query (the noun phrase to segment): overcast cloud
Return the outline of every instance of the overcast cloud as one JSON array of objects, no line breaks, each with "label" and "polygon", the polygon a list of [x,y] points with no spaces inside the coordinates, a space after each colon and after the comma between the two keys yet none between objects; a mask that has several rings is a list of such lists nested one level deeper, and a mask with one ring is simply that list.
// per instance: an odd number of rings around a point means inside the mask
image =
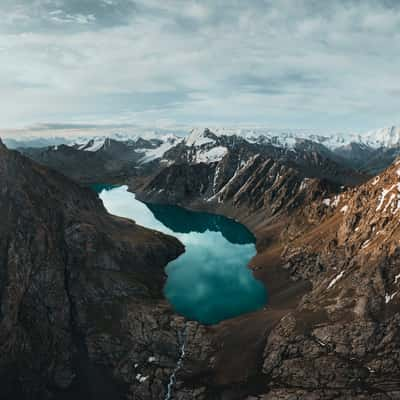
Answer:
[{"label": "overcast cloud", "polygon": [[36,124],[138,124],[159,126],[168,125],[261,125],[269,127],[365,130],[400,123],[400,87],[400,9],[398,1],[356,0],[317,1],[307,0],[80,0],[2,0],[0,4],[0,104],[1,110],[0,127],[21,127]]}]

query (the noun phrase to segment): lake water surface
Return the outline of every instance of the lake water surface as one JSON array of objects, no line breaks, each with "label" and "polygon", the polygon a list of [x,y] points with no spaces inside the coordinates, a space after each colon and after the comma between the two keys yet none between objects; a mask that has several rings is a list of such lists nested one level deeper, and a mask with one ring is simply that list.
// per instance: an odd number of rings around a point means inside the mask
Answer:
[{"label": "lake water surface", "polygon": [[176,311],[188,318],[207,324],[213,324],[235,316],[262,308],[267,300],[267,295],[263,284],[256,279],[246,265],[255,254],[255,238],[247,228],[231,219],[207,213],[190,211],[175,206],[146,204],[135,199],[134,194],[128,192],[126,186],[117,187],[96,185],[95,189],[109,212],[116,215],[133,219],[139,224],[177,237],[185,246],[185,253],[167,265],[166,272],[168,277],[164,290],[165,296]]}]

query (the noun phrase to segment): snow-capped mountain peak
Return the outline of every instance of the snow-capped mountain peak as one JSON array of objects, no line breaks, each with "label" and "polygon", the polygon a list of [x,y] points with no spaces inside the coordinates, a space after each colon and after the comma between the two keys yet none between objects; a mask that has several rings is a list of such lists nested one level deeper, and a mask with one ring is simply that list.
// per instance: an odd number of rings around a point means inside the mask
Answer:
[{"label": "snow-capped mountain peak", "polygon": [[208,143],[215,143],[214,134],[208,129],[198,129],[196,128],[191,131],[189,135],[185,139],[185,144],[190,147],[191,146],[201,146]]},{"label": "snow-capped mountain peak", "polygon": [[[373,147],[389,147],[387,148],[395,147],[400,145],[400,128],[395,126],[390,127],[382,128],[375,131],[370,131],[365,134],[366,139],[366,143]],[[362,135],[360,139],[363,139]]]}]

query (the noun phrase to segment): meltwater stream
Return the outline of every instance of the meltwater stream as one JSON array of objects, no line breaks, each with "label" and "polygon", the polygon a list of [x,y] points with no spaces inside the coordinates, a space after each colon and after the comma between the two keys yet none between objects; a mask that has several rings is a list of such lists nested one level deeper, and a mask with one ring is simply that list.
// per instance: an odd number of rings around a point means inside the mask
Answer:
[{"label": "meltwater stream", "polygon": [[169,381],[167,387],[167,392],[165,396],[165,400],[170,400],[172,399],[173,389],[176,382],[176,376],[180,369],[181,369],[183,361],[185,356],[185,352],[187,340],[187,324],[179,338],[180,350],[179,357],[176,365],[170,376]]},{"label": "meltwater stream", "polygon": [[166,297],[173,307],[175,311],[189,319],[198,321],[205,324],[214,324],[226,319],[262,308],[268,299],[262,283],[255,279],[251,271],[247,266],[249,261],[256,254],[254,237],[249,230],[239,223],[224,217],[202,212],[192,212],[176,206],[146,204],[135,199],[135,195],[127,191],[127,186],[115,187],[98,186],[94,188],[99,192],[105,206],[110,213],[135,220],[139,224],[175,236],[185,245],[185,253],[167,265],[166,272],[168,276],[164,291]]}]

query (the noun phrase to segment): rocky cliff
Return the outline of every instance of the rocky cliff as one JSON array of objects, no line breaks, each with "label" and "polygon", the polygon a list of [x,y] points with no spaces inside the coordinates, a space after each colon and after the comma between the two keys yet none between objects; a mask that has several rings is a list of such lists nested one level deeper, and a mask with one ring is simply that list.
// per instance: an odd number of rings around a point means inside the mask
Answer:
[{"label": "rocky cliff", "polygon": [[[143,182],[133,177],[130,181],[132,190],[136,192],[137,197],[148,202],[175,204],[196,209],[204,209],[234,217],[247,224],[257,235],[260,243],[265,240],[266,232],[271,226],[280,225],[281,229],[274,233],[275,240],[283,229],[282,225],[287,225],[289,218],[295,232],[305,229],[304,220],[318,220],[325,210],[316,201],[331,197],[342,190],[340,186],[330,181],[306,177],[302,172],[295,168],[270,158],[266,158],[260,155],[250,155],[232,151],[227,153],[221,161],[208,164],[202,163],[194,164],[184,163],[171,165],[162,169]],[[293,221],[300,220],[299,224],[294,228]]]},{"label": "rocky cliff", "polygon": [[[43,399],[47,398],[110,399],[126,398],[157,399],[164,397],[169,379],[179,356],[184,321],[173,314],[162,298],[161,291],[164,281],[164,266],[183,251],[183,247],[176,239],[138,226],[134,222],[109,215],[95,193],[79,186],[61,175],[38,165],[16,152],[10,151],[0,142],[0,285],[0,378],[2,399]],[[202,357],[207,340],[200,340],[203,329],[192,322],[185,327],[188,338],[196,336],[198,340],[190,340],[187,350],[187,363],[194,371],[205,362]]]},{"label": "rocky cliff", "polygon": [[312,289],[301,301],[296,310],[285,316],[269,336],[265,349],[263,370],[270,382],[281,382],[264,399],[314,398],[323,399],[341,398],[370,399],[400,398],[400,296],[400,266],[398,245],[400,232],[399,211],[400,166],[398,162],[366,184],[325,201],[326,212],[322,223],[318,224],[305,235],[300,236],[289,243],[283,255],[292,280],[308,278],[312,283]]}]

